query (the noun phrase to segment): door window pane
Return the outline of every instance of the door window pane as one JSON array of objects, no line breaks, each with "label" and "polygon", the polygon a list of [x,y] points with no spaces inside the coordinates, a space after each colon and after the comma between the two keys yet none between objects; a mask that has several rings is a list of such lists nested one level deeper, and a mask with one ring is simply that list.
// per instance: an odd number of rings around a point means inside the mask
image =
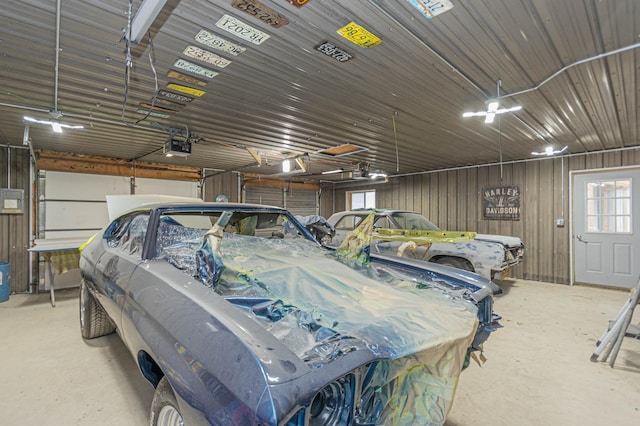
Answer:
[{"label": "door window pane", "polygon": [[351,201],[352,209],[357,209],[366,207],[365,206],[365,193],[361,192],[356,192],[351,194]]},{"label": "door window pane", "polygon": [[587,203],[587,231],[592,232],[615,233],[631,233],[631,179],[620,180],[592,181],[586,183]]}]

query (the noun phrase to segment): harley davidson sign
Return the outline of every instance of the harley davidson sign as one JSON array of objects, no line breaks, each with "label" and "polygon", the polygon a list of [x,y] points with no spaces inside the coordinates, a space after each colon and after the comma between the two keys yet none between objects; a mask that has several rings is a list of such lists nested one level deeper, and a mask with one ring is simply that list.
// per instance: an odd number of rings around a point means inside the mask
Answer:
[{"label": "harley davidson sign", "polygon": [[520,220],[520,191],[518,186],[501,186],[499,187],[486,187],[482,189],[483,197],[482,206],[484,219],[497,220]]}]

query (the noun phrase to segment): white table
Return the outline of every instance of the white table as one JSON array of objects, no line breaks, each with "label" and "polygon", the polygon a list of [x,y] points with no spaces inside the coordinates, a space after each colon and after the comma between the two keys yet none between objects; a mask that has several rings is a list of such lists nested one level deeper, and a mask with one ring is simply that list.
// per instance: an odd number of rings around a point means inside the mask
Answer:
[{"label": "white table", "polygon": [[77,237],[73,238],[39,239],[34,240],[34,246],[29,249],[30,252],[38,253],[43,255],[46,261],[46,267],[50,285],[50,295],[52,307],[55,307],[54,279],[56,274],[60,274],[70,270],[79,268],[79,258],[80,254],[79,247],[87,241],[87,237]]}]

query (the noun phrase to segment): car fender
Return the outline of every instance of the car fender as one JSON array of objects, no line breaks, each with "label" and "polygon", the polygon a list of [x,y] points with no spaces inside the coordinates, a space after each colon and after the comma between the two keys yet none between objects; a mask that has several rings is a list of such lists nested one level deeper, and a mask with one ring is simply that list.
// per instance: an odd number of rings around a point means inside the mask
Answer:
[{"label": "car fender", "polygon": [[427,258],[424,260],[430,260],[435,257],[449,256],[462,258],[468,260],[474,268],[474,272],[490,280],[492,271],[502,271],[508,266],[505,260],[505,249],[501,244],[496,243],[473,240],[462,243],[433,243],[427,252]]},{"label": "car fender", "polygon": [[522,240],[517,237],[501,235],[489,234],[476,234],[476,240],[499,243],[507,247],[519,247],[523,246]]},{"label": "car fender", "polygon": [[[287,382],[309,371],[305,364],[246,314],[195,279],[185,280],[185,274],[170,265],[152,261],[139,267],[131,278],[137,285],[131,287],[125,305],[123,320],[127,346],[135,357],[141,351],[148,353],[168,377],[176,394],[189,405],[183,409],[202,413],[213,423],[223,423],[227,416],[244,418],[254,411],[263,416],[250,422],[266,421],[276,415],[274,406],[266,406],[262,401],[272,401],[264,396],[270,392],[270,384]],[[149,274],[161,274],[165,283],[161,285],[145,285]],[[269,364],[269,371],[264,370],[264,364]],[[156,269],[153,273],[150,266]]]}]

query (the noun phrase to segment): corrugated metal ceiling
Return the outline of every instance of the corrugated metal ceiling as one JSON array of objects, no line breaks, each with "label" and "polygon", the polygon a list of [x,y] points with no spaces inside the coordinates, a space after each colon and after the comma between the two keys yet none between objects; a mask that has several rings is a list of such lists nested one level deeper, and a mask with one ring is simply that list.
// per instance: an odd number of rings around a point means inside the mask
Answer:
[{"label": "corrugated metal ceiling", "polygon": [[[285,0],[219,0],[173,0],[151,29],[153,49],[131,45],[133,66],[126,77],[126,44],[122,36],[127,24],[128,1],[62,0],[58,16],[55,0],[8,0],[0,11],[0,136],[4,144],[23,145],[24,115],[50,121],[49,111],[60,111],[62,123],[84,125],[86,129],[53,134],[49,126],[30,124],[29,135],[34,148],[207,168],[274,174],[285,156],[303,156],[310,175],[342,167],[350,171],[359,161],[393,174],[531,158],[531,151],[543,151],[548,144],[575,153],[614,149],[638,145],[638,102],[640,3],[635,0],[450,0],[454,8],[428,20],[407,0],[309,0],[300,8]],[[140,102],[152,104],[156,85],[148,53],[152,52],[159,90],[180,82],[166,75],[172,69],[208,82],[205,87],[190,85],[206,92],[165,118],[147,117],[137,112]],[[161,151],[172,127],[199,137],[189,157],[165,157]],[[225,13],[271,37],[257,46],[215,26]],[[499,116],[493,124],[484,124],[482,117],[462,118],[462,112],[487,110],[487,101],[496,96],[500,79],[501,108],[521,104],[523,110]],[[373,48],[360,48],[335,32],[354,20],[383,41]],[[196,43],[194,36],[203,29],[247,49],[236,56]],[[290,21],[277,29],[233,6],[261,3]],[[223,69],[184,55],[187,46],[197,46],[232,62]],[[369,150],[335,159],[317,152],[346,142],[365,147]],[[179,70],[173,64],[181,58],[219,73],[211,79]],[[354,56],[342,63],[315,49],[326,40]],[[56,80],[56,21],[59,15],[59,74]],[[258,168],[247,146],[263,155]],[[556,76],[536,90],[530,90],[558,72]],[[134,14],[142,2],[134,0],[132,10]],[[620,49],[618,53],[578,63]]]}]

